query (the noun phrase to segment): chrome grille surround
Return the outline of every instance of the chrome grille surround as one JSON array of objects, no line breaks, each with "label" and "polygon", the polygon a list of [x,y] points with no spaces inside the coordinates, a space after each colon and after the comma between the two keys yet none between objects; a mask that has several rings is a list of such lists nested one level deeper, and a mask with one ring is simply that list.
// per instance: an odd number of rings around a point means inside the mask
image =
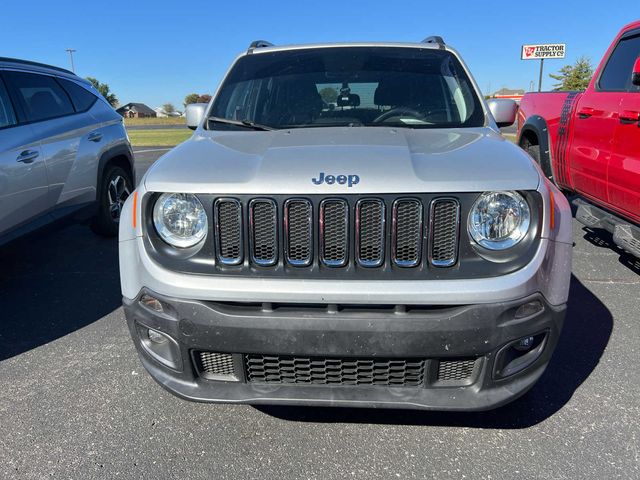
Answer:
[{"label": "chrome grille surround", "polygon": [[356,204],[355,225],[356,237],[355,241],[356,255],[356,260],[358,264],[364,267],[379,267],[384,263],[385,255],[386,212],[384,202],[379,199],[371,198],[373,199],[360,199]]},{"label": "chrome grille surround", "polygon": [[283,223],[284,221],[285,259],[291,266],[304,267],[311,265],[313,258],[313,208],[311,202],[305,199],[294,199],[287,199],[284,204],[284,210]]},{"label": "chrome grille surround", "polygon": [[214,222],[217,260],[222,264],[227,265],[238,265],[242,263],[244,256],[243,236],[242,205],[236,198],[220,198],[215,201],[214,210]]},{"label": "chrome grille surround", "polygon": [[460,221],[460,205],[457,199],[453,198],[436,198],[431,202],[430,209],[429,256],[429,262],[436,267],[451,267],[457,263],[458,259],[458,252]]},{"label": "chrome grille surround", "polygon": [[347,265],[349,254],[349,208],[348,204],[345,200],[332,198],[323,200],[320,204],[319,234],[320,240],[320,262],[329,267],[342,267]]},{"label": "chrome grille surround", "polygon": [[274,200],[258,198],[250,201],[249,206],[249,229],[250,253],[252,262],[260,266],[271,266],[276,264],[278,259],[278,237],[277,233],[278,221],[277,208]]},{"label": "chrome grille surround", "polygon": [[400,198],[393,201],[392,212],[392,260],[395,265],[405,268],[416,267],[421,263],[423,246],[423,205],[420,200],[411,198]]}]

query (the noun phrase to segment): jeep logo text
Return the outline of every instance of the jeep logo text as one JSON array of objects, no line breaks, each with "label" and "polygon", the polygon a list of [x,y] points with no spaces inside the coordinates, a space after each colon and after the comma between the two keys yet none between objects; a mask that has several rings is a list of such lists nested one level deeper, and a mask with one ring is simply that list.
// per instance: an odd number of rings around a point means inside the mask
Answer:
[{"label": "jeep logo text", "polygon": [[349,188],[359,183],[360,179],[358,175],[353,174],[349,175],[327,175],[323,172],[320,172],[317,178],[312,178],[312,182],[316,185],[320,185],[324,183],[331,185],[335,183],[342,185],[347,184]]}]

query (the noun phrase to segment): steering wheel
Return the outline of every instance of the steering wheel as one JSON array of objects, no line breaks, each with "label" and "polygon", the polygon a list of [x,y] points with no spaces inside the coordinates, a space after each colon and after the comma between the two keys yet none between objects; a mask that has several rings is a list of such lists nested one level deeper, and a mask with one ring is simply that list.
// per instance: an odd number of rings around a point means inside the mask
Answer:
[{"label": "steering wheel", "polygon": [[424,114],[413,109],[406,107],[396,107],[380,115],[372,121],[378,123],[384,122],[391,118],[398,117],[404,115],[410,116],[418,120],[424,120],[425,117]]}]

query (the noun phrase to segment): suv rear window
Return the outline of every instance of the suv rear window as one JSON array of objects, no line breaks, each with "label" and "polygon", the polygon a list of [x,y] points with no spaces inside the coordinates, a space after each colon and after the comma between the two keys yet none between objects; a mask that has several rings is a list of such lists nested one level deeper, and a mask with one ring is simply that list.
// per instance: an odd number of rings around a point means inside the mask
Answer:
[{"label": "suv rear window", "polygon": [[4,75],[13,88],[22,106],[28,121],[37,121],[66,115],[74,113],[74,109],[68,95],[56,81],[53,77],[42,75],[7,71]]},{"label": "suv rear window", "polygon": [[15,117],[8,93],[1,79],[0,80],[0,128],[15,125],[16,121]]},{"label": "suv rear window", "polygon": [[[484,125],[484,113],[479,99],[468,76],[455,56],[447,51],[428,48],[380,47],[326,47],[259,53],[244,56],[238,60],[225,80],[212,108],[211,116],[238,121],[248,121],[275,128],[318,127],[347,125],[354,126],[394,126],[410,128],[475,127]],[[230,128],[219,123],[210,122],[216,128]]]},{"label": "suv rear window", "polygon": [[97,97],[89,91],[76,83],[65,79],[58,78],[58,80],[62,85],[70,97],[77,112],[83,112],[89,109],[94,104],[97,99]]}]

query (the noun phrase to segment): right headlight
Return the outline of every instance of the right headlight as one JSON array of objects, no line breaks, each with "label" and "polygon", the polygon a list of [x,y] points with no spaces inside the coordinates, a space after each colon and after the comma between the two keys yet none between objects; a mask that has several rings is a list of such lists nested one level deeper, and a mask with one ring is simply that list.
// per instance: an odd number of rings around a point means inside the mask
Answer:
[{"label": "right headlight", "polygon": [[153,209],[153,221],[156,231],[163,240],[174,247],[185,248],[191,247],[197,244],[206,236],[208,227],[207,215],[201,203],[195,195],[186,193],[164,193],[158,197]]},{"label": "right headlight", "polygon": [[492,250],[503,250],[512,247],[521,241],[526,235],[529,229],[531,218],[530,208],[527,202],[519,193],[512,191],[501,191],[499,192],[485,192],[477,199],[470,211],[468,221],[468,231],[473,240],[483,247]]}]

